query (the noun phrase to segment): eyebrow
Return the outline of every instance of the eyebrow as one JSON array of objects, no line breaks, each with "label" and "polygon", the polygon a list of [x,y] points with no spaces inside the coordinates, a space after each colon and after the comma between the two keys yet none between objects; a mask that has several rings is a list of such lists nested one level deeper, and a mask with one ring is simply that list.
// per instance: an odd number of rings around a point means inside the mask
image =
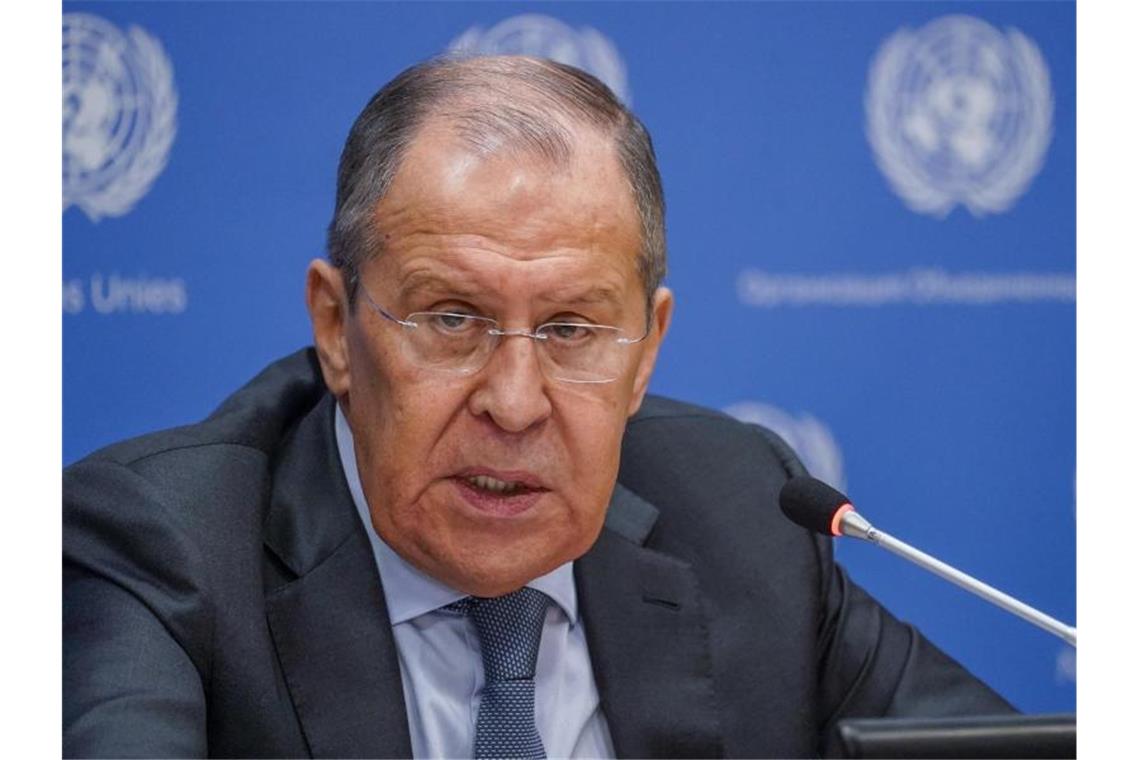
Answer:
[{"label": "eyebrow", "polygon": [[621,291],[608,285],[594,285],[582,290],[578,290],[573,286],[569,286],[553,293],[538,296],[537,300],[549,303],[571,305],[585,304],[589,305],[598,304],[614,306],[620,306],[623,301]]},{"label": "eyebrow", "polygon": [[[599,304],[618,307],[623,303],[622,291],[608,284],[596,284],[582,288],[571,284],[549,293],[536,295],[536,300],[547,304],[564,305],[590,305]],[[461,282],[426,269],[416,269],[403,276],[398,283],[402,293],[427,291],[462,297],[473,297],[485,294],[486,289],[474,286],[468,282]]]},{"label": "eyebrow", "polygon": [[424,269],[418,269],[410,272],[401,278],[398,283],[400,291],[404,293],[423,291],[435,292],[459,296],[474,296],[483,293],[483,289],[474,287],[469,283],[465,284],[442,276],[434,272]]}]

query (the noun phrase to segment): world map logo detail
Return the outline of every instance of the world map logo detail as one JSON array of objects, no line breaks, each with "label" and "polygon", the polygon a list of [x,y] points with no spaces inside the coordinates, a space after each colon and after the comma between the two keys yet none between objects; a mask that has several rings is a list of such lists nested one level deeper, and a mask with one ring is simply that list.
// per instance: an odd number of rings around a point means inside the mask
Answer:
[{"label": "world map logo detail", "polygon": [[866,133],[878,166],[893,189],[911,210],[942,218],[960,203],[976,217],[1007,211],[1040,171],[1052,136],[1053,98],[1047,66],[1035,42],[1014,28],[1004,34],[982,20],[970,16],[956,15],[936,19],[916,31],[903,27],[884,42],[870,66],[865,97]]},{"label": "world map logo detail", "polygon": [[75,204],[93,221],[126,215],[149,189],[165,167],[176,133],[177,99],[171,63],[157,39],[135,25],[124,32],[101,17],[84,13],[63,14],[63,211]]}]

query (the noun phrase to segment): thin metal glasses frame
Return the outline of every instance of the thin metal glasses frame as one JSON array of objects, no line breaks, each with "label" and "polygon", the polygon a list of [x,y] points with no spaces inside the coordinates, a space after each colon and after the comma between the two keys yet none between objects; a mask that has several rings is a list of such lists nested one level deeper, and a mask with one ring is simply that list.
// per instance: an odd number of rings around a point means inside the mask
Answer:
[{"label": "thin metal glasses frame", "polygon": [[[538,341],[548,341],[549,335],[542,332],[544,328],[569,327],[583,327],[620,333],[621,328],[609,325],[600,325],[589,323],[555,322],[546,322],[530,330],[523,328],[503,329],[495,319],[469,314],[431,311],[413,312],[403,319],[397,317],[377,303],[365,287],[358,282],[358,286],[371,308],[382,317],[405,328],[415,330],[421,326],[409,318],[416,316],[448,316],[471,320],[477,320],[488,325],[486,333],[497,338],[506,337],[523,337]],[[581,384],[602,384],[612,382],[618,378],[594,379],[581,379],[553,376],[551,378],[563,382]],[[613,341],[620,345],[632,345],[645,340],[651,329],[650,323],[641,337],[634,339],[619,334]],[[478,372],[484,364],[471,372]]]}]

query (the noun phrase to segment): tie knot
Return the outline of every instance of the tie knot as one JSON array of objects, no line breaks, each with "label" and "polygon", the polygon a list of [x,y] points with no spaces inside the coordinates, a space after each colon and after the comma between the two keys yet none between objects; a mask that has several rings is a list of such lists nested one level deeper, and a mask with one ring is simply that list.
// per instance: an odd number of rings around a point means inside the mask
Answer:
[{"label": "tie knot", "polygon": [[486,681],[491,682],[533,678],[546,612],[550,599],[543,593],[528,587],[500,597],[489,598],[468,597],[447,607],[469,615],[475,625],[481,646]]}]

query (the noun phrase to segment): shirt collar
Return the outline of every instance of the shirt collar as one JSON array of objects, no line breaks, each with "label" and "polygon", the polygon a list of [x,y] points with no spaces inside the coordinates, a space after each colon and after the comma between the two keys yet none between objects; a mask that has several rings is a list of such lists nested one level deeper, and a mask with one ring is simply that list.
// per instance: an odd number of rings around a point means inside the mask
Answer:
[{"label": "shirt collar", "polygon": [[[421,571],[409,563],[382,540],[373,527],[367,502],[364,496],[357,466],[352,432],[338,404],[335,410],[335,437],[340,460],[355,507],[368,535],[380,576],[390,620],[393,626],[433,611],[467,596]],[[563,611],[572,625],[577,623],[576,589],[574,583],[572,562],[567,562],[549,573],[528,582],[526,586],[541,591],[554,600]]]}]

